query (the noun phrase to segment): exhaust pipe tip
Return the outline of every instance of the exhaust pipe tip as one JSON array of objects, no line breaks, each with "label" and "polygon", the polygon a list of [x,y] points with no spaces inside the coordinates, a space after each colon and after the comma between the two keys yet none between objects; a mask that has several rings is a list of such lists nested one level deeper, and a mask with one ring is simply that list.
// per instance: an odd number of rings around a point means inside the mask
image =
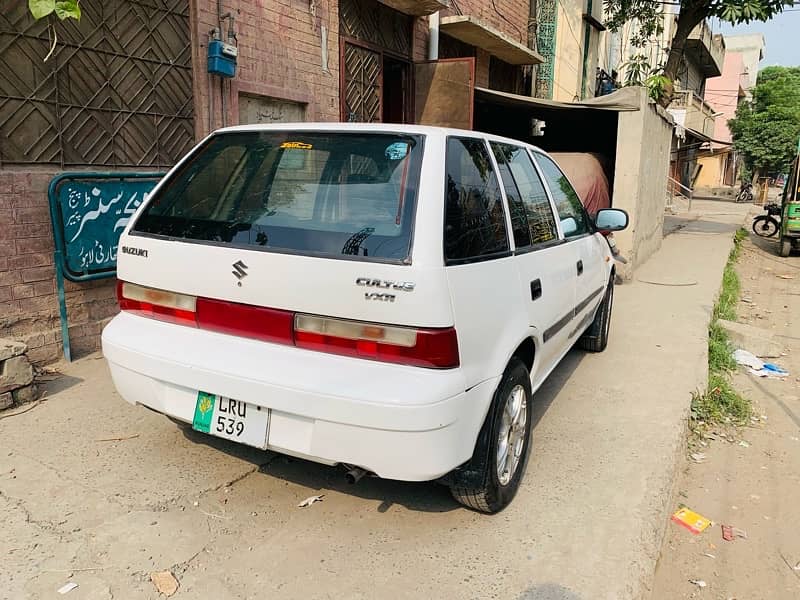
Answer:
[{"label": "exhaust pipe tip", "polygon": [[346,472],[345,477],[348,484],[353,485],[359,482],[364,476],[368,474],[367,471],[358,467],[354,467]]}]

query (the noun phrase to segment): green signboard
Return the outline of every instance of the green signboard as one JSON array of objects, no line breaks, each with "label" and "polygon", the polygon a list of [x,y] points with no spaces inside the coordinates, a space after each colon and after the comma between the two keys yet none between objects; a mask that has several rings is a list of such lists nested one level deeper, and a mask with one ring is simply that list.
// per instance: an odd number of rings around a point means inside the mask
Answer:
[{"label": "green signboard", "polygon": [[64,278],[77,282],[116,276],[117,241],[130,219],[165,173],[65,173],[54,178],[50,183],[48,196],[55,241],[55,262],[63,344],[65,359],[71,361],[64,290]]}]

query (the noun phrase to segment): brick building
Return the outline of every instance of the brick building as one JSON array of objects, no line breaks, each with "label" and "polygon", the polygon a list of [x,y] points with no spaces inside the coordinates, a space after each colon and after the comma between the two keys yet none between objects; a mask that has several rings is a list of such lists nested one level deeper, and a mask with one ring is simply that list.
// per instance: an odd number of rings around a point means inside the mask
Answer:
[{"label": "brick building", "polygon": [[[213,129],[229,124],[335,120],[409,122],[415,121],[415,64],[429,59],[430,19],[439,22],[438,58],[474,58],[474,85],[519,93],[530,92],[529,65],[542,61],[528,46],[529,3],[517,0],[224,0],[82,0],[83,19],[56,23],[58,42],[49,60],[50,34],[46,23],[32,21],[25,0],[6,0],[0,20],[0,335],[27,342],[31,359],[42,362],[57,359],[62,350],[53,257],[54,244],[46,188],[56,174],[72,171],[97,172],[163,171],[173,165],[194,143]],[[74,355],[98,349],[101,328],[116,312],[113,278],[83,283],[66,283],[65,292]],[[207,44],[214,34],[238,46],[237,74],[230,80],[207,74]]]}]

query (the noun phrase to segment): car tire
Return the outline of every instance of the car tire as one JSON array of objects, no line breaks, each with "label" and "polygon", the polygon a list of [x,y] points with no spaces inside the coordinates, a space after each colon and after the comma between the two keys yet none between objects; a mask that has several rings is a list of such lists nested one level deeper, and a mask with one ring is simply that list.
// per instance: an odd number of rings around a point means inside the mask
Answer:
[{"label": "car tire", "polygon": [[787,237],[782,237],[779,244],[779,256],[783,257],[787,257],[790,255],[792,248],[792,240]]},{"label": "car tire", "polygon": [[449,484],[453,498],[463,505],[474,510],[489,514],[497,513],[509,505],[517,492],[526,467],[532,436],[532,397],[529,371],[521,360],[513,358],[507,367],[495,393],[488,414],[479,434],[472,460],[453,473]]},{"label": "car tire", "polygon": [[594,320],[580,338],[578,343],[581,349],[591,352],[601,352],[605,350],[608,343],[613,303],[614,288],[613,279],[607,286],[605,295],[596,313]]}]

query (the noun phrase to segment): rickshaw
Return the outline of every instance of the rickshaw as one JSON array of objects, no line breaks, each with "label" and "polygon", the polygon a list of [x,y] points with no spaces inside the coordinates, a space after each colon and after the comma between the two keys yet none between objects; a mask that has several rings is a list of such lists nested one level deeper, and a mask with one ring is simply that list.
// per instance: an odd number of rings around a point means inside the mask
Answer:
[{"label": "rickshaw", "polygon": [[792,249],[800,250],[800,144],[798,144],[798,153],[793,162],[785,185],[782,198],[779,251],[780,257],[788,257]]}]

